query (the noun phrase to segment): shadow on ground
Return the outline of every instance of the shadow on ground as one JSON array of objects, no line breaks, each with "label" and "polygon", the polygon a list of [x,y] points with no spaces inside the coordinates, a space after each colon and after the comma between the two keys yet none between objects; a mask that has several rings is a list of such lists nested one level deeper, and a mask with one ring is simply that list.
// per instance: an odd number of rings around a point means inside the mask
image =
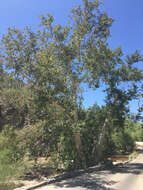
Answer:
[{"label": "shadow on ground", "polygon": [[133,174],[137,174],[135,175],[142,173],[143,171],[143,164],[141,163],[130,163],[125,165],[121,164],[117,167],[115,167],[112,171],[113,175],[115,173],[124,173]]},{"label": "shadow on ground", "polygon": [[[121,164],[111,169],[113,170],[104,170],[104,169],[101,171],[89,172],[81,175],[74,178],[69,179],[65,181],[54,184],[58,187],[74,188],[78,189],[78,187],[82,189],[95,190],[116,190],[108,187],[118,183],[116,182],[118,181],[108,180],[105,174],[114,174],[118,173],[131,174],[140,174],[143,170],[143,164],[137,163],[132,163],[128,164],[122,165]],[[105,186],[109,186],[107,187]]]},{"label": "shadow on ground", "polygon": [[[54,182],[53,180],[48,184],[54,183],[54,185],[55,189],[59,187],[69,189],[86,190],[114,190],[116,189],[112,188],[111,189],[112,185],[116,185],[117,181],[113,181],[112,175],[117,174],[133,174],[137,175],[143,173],[143,163],[141,162],[137,162],[138,158],[135,163],[131,162],[124,164],[121,163],[115,166],[111,164],[111,163],[107,161],[102,164],[97,165],[81,171],[75,171],[55,177]],[[49,174],[49,170],[46,166],[41,169],[40,167],[40,171],[36,167],[35,169],[33,173],[34,173],[35,177],[39,175],[39,179],[42,176],[46,176],[46,178]],[[27,177],[31,176],[31,172],[29,176],[28,174]],[[139,152],[143,155],[142,151]]]},{"label": "shadow on ground", "polygon": [[70,179],[62,182],[57,183],[54,185],[58,187],[73,188],[80,189],[97,190],[115,190],[113,189],[105,187],[105,185],[112,185],[117,182],[111,181],[107,181],[107,179],[103,179],[103,176],[102,178],[98,177],[93,174],[85,173],[87,174],[84,174],[75,178]]},{"label": "shadow on ground", "polygon": [[[130,162],[125,164],[119,164],[115,167],[113,168],[115,169],[111,170],[113,174],[116,173],[134,174],[136,175],[142,173],[143,173],[143,163],[137,162],[137,161],[134,163]],[[143,150],[138,150],[138,154],[139,153],[143,155]]]},{"label": "shadow on ground", "polygon": [[143,173],[143,164],[141,163],[136,162],[134,163],[130,162],[130,163],[123,164],[119,164],[108,169],[103,167],[100,171],[95,170],[91,170],[81,175],[55,184],[57,187],[74,188],[78,189],[99,190],[116,190],[114,189],[109,187],[117,183],[117,181],[112,181],[107,178],[108,174],[133,174],[137,175]]}]

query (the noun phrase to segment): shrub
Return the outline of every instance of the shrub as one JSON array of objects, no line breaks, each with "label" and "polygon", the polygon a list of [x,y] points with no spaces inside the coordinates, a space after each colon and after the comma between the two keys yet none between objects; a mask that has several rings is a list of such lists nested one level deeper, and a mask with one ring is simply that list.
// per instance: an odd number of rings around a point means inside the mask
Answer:
[{"label": "shrub", "polygon": [[133,151],[135,146],[134,141],[130,134],[126,132],[121,130],[122,131],[118,131],[117,133],[117,131],[113,133],[112,138],[115,148],[116,151],[127,152],[131,152]]},{"label": "shrub", "polygon": [[13,190],[15,187],[14,183],[0,183],[0,190]]},{"label": "shrub", "polygon": [[[0,133],[0,182],[6,183],[19,176],[20,176],[24,169],[24,165],[22,161],[23,153],[23,152],[24,151],[20,150],[19,145],[18,136],[15,130],[8,126],[5,126],[4,130]],[[4,185],[0,184],[0,188],[4,187],[2,186]],[[7,190],[8,188],[8,184],[6,184]]]},{"label": "shrub", "polygon": [[23,166],[22,162],[18,162],[18,161],[14,163],[12,163],[10,158],[9,157],[9,153],[12,151],[8,149],[4,149],[6,150],[0,151],[0,182],[8,182],[13,179],[19,177],[22,173],[24,169],[24,164]]},{"label": "shrub", "polygon": [[38,157],[41,156],[45,156],[46,154],[47,148],[45,140],[44,129],[45,122],[40,121],[33,125],[32,125],[19,131],[18,137],[20,141],[19,145],[20,149],[22,149],[26,155],[28,155],[30,159],[34,159],[36,163]]}]

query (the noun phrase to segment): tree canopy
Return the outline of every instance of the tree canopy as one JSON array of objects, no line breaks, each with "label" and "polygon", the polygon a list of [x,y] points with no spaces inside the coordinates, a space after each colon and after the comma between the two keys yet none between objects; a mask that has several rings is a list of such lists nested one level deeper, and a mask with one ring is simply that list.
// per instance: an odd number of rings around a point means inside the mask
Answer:
[{"label": "tree canopy", "polygon": [[[117,132],[120,131],[120,138],[125,138],[125,133],[126,123],[129,112],[129,102],[139,96],[139,89],[142,84],[143,72],[138,65],[142,62],[143,57],[137,50],[130,55],[124,55],[121,48],[111,49],[108,43],[110,35],[110,31],[113,21],[101,8],[101,3],[97,0],[83,0],[83,4],[72,9],[70,15],[68,24],[65,26],[55,24],[53,16],[47,13],[47,16],[42,15],[40,24],[37,30],[33,31],[28,27],[22,30],[14,28],[9,28],[7,33],[2,37],[1,44],[1,51],[0,55],[1,59],[0,94],[0,130],[8,129],[7,125],[19,131],[18,133],[21,140],[20,146],[33,156],[36,160],[38,156],[49,156],[56,155],[58,161],[63,163],[68,167],[83,167],[100,160],[108,153],[116,151],[118,138]],[[82,86],[85,84],[95,91],[99,88],[105,85],[105,105],[101,107],[95,104],[91,109],[84,109],[83,103]],[[120,147],[130,151],[134,143],[130,141],[130,149],[121,145]]]}]

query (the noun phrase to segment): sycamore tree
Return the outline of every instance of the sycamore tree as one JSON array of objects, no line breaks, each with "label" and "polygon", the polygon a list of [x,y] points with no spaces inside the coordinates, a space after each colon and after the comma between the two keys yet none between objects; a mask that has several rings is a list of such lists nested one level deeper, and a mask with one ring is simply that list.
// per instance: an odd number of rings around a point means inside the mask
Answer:
[{"label": "sycamore tree", "polygon": [[[41,22],[37,31],[33,31],[28,27],[23,30],[13,28],[9,28],[7,34],[3,35],[2,42],[1,58],[4,70],[12,73],[17,78],[30,88],[33,94],[33,103],[34,101],[33,116],[35,122],[42,121],[45,125],[45,129],[48,141],[52,150],[51,151],[55,150],[60,155],[64,156],[63,161],[70,158],[76,162],[76,167],[84,164],[83,156],[83,149],[81,139],[81,131],[84,127],[85,123],[80,119],[81,101],[82,96],[80,92],[83,83],[88,83],[90,87],[94,87],[94,91],[104,83],[107,87],[105,91],[107,95],[106,102],[109,111],[108,112],[104,123],[101,127],[101,133],[99,140],[98,146],[92,150],[93,155],[97,150],[97,161],[102,155],[102,147],[104,140],[106,128],[113,115],[120,116],[119,120],[123,118],[128,103],[136,94],[137,89],[136,82],[142,78],[142,72],[136,67],[134,67],[134,63],[141,60],[141,56],[136,52],[124,60],[120,47],[114,50],[110,49],[107,41],[110,34],[110,27],[113,21],[101,8],[101,3],[97,0],[83,0],[83,4],[72,9],[68,24],[64,26],[55,24],[53,16],[49,14],[45,16],[41,16]],[[130,83],[131,86],[124,90],[122,88],[123,83]]]},{"label": "sycamore tree", "polygon": [[[97,0],[92,1],[88,0],[83,0],[83,5],[73,8],[71,12],[69,24],[67,26],[55,25],[53,16],[49,14],[45,16],[41,16],[41,21],[39,29],[36,32],[27,27],[26,29],[22,30],[9,28],[7,34],[3,36],[2,41],[2,53],[1,51],[4,66],[6,70],[13,72],[15,77],[19,78],[27,85],[31,86],[36,95],[37,109],[37,116],[45,117],[46,118],[49,113],[53,123],[61,118],[68,123],[68,126],[72,126],[73,130],[79,135],[75,135],[75,142],[78,154],[78,159],[81,159],[82,153],[82,146],[80,138],[80,132],[78,112],[80,104],[80,95],[79,91],[82,83],[91,80],[88,77],[87,66],[88,62],[85,62],[85,58],[94,46],[100,51],[101,46],[107,39],[110,34],[109,29],[112,23],[112,18],[109,18],[105,12],[103,12],[100,6],[100,2]],[[94,77],[98,88],[99,75],[97,74],[96,78]]]}]

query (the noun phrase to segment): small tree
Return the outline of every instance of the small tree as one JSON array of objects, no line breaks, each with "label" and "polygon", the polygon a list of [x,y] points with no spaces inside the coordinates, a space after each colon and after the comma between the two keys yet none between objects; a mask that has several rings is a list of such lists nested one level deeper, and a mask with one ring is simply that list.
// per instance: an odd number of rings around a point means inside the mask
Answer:
[{"label": "small tree", "polygon": [[[136,98],[138,94],[137,95],[137,90],[138,88],[136,82],[140,81],[142,77],[142,70],[141,70],[136,67],[134,67],[134,63],[137,63],[142,60],[142,58],[137,51],[130,56],[126,56],[125,62],[122,56],[123,56],[122,52],[120,48],[118,48],[114,50],[110,50],[107,45],[103,42],[102,41],[102,46],[98,50],[95,46],[90,52],[87,52],[87,56],[86,60],[89,62],[88,67],[90,73],[92,78],[90,85],[96,86],[95,85],[95,81],[97,81],[97,76],[99,76],[99,84],[100,82],[104,83],[105,87],[106,87],[105,91],[107,96],[106,97],[106,101],[105,99],[107,110],[108,112],[104,123],[102,127],[101,133],[99,137],[99,140],[97,148],[97,161],[99,161],[102,157],[102,152],[105,136],[107,129],[106,129],[108,125],[114,126],[114,125],[122,127],[124,126],[125,117],[127,112],[129,111],[127,107],[129,102],[130,101],[134,98]],[[126,86],[126,89],[124,89],[124,86]],[[110,131],[109,128],[108,131]]]}]

